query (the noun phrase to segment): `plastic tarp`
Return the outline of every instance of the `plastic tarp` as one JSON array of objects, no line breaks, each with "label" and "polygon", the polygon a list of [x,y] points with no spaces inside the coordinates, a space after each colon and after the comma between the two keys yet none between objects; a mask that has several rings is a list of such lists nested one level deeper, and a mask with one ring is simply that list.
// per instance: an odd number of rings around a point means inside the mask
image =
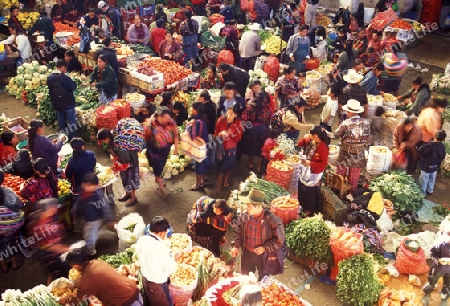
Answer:
[{"label": "plastic tarp", "polygon": [[431,223],[431,222],[435,223],[439,223],[443,221],[444,217],[435,213],[434,214],[433,207],[440,205],[425,199],[423,201],[423,205],[420,210],[417,211],[417,221],[423,223]]},{"label": "plastic tarp", "polygon": [[[429,231],[425,231],[407,236],[408,238],[413,240],[417,240],[420,244],[425,253],[425,258],[430,258],[430,251],[436,238],[436,234]],[[386,252],[395,253],[397,249],[401,245],[401,241],[406,237],[402,236],[395,232],[382,231],[383,247]]]}]

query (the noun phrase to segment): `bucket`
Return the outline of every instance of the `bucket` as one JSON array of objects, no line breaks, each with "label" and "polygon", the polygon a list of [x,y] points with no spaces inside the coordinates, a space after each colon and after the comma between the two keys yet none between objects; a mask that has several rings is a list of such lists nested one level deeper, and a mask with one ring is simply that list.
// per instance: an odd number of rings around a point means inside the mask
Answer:
[{"label": "bucket", "polygon": [[370,23],[373,17],[375,10],[374,8],[364,8],[364,24],[366,25]]}]

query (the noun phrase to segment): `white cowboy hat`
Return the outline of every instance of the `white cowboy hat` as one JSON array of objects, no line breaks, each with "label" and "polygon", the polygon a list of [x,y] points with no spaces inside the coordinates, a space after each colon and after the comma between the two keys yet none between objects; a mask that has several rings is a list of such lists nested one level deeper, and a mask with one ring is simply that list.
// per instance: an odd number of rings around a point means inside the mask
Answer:
[{"label": "white cowboy hat", "polygon": [[98,4],[98,9],[102,9],[106,4],[106,2],[104,1],[99,1]]},{"label": "white cowboy hat", "polygon": [[260,24],[256,23],[254,23],[248,26],[250,27],[247,27],[251,30],[257,31],[261,29],[261,28]]},{"label": "white cowboy hat", "polygon": [[353,113],[362,113],[364,112],[364,108],[360,105],[360,102],[354,99],[349,99],[346,104],[341,108],[344,110]]},{"label": "white cowboy hat", "polygon": [[42,35],[38,36],[37,35],[36,42],[37,43],[45,42],[46,41],[44,36],[40,36]]},{"label": "white cowboy hat", "polygon": [[364,76],[358,73],[353,69],[349,69],[346,75],[344,75],[343,79],[348,83],[352,84],[356,84],[362,81],[363,77]]}]

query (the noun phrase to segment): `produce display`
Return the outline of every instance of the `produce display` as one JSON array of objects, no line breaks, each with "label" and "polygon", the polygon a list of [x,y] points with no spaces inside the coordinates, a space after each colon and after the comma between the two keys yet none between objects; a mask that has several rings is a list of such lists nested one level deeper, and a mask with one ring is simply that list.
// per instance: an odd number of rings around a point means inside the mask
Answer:
[{"label": "produce display", "polygon": [[294,198],[289,195],[288,196],[284,196],[277,198],[276,199],[272,201],[271,205],[277,208],[282,209],[290,209],[298,207],[299,203],[298,199]]},{"label": "produce display", "polygon": [[192,73],[192,71],[171,60],[167,60],[152,58],[145,58],[141,63],[139,63],[137,68],[150,68],[163,74],[164,76],[164,81],[166,86],[172,84],[185,78]]},{"label": "produce display", "polygon": [[65,24],[61,22],[53,22],[55,29],[54,33],[63,32],[71,32],[75,33],[80,31],[78,29],[71,26],[67,24]]},{"label": "produce display", "polygon": [[386,287],[382,289],[380,293],[380,297],[378,301],[377,306],[383,306],[396,305],[400,304],[404,306],[412,306],[414,301],[415,294],[412,292],[407,291],[409,290],[397,290]]},{"label": "produce display", "polygon": [[[269,205],[270,205],[273,200],[280,196],[289,195],[289,192],[276,184],[262,179],[257,178],[253,172],[246,181],[240,184],[239,188],[241,192],[246,192],[253,188],[265,192],[265,197],[264,202]],[[234,203],[236,202],[232,201],[234,205]]]},{"label": "produce display", "polygon": [[398,99],[393,95],[389,93],[384,93],[383,98],[385,103],[386,102],[398,102]]},{"label": "produce display", "polygon": [[68,274],[69,280],[70,280],[75,283],[77,283],[79,280],[81,276],[81,273],[78,269],[72,268],[69,271],[69,276]]},{"label": "produce display", "polygon": [[110,184],[110,183],[116,179],[116,177],[111,167],[101,167],[97,166],[97,174],[99,181],[99,185],[103,187],[105,187]]},{"label": "produce display", "polygon": [[369,187],[372,191],[380,191],[383,197],[392,201],[394,205],[395,210],[403,212],[415,212],[421,208],[423,204],[423,195],[419,187],[411,176],[407,175],[405,172],[393,171],[393,172],[376,177],[370,182]]},{"label": "produce display", "polygon": [[450,74],[446,74],[440,73],[438,74],[433,74],[432,80],[430,84],[430,89],[438,93],[445,94],[447,95],[450,94]]},{"label": "produce display", "polygon": [[5,173],[4,178],[4,180],[2,184],[3,187],[6,187],[11,188],[20,198],[20,190],[21,186],[25,181],[25,180],[18,176],[15,176],[11,174]]},{"label": "produce display", "polygon": [[292,167],[287,164],[283,161],[277,160],[271,162],[271,166],[278,170],[283,171],[288,171],[292,170]]},{"label": "produce display", "polygon": [[261,43],[264,44],[265,48],[265,52],[276,55],[280,54],[282,50],[286,48],[286,42],[284,41],[278,36],[271,35]]},{"label": "produce display", "polygon": [[7,305],[14,306],[35,305],[56,306],[60,305],[57,300],[48,290],[46,286],[42,285],[39,285],[23,293],[19,290],[6,289],[2,295],[2,299]]},{"label": "produce display", "polygon": [[138,275],[139,277],[139,266],[134,262],[135,263],[127,264],[123,264],[121,265],[116,269],[119,274],[121,274],[134,281],[135,281],[137,285],[139,282]]},{"label": "produce display", "polygon": [[293,221],[286,227],[286,243],[290,250],[292,250],[297,256],[306,257],[319,262],[332,263],[332,254],[330,244],[330,237],[331,231],[321,216],[316,216]]},{"label": "produce display", "polygon": [[58,197],[65,196],[69,195],[71,191],[71,184],[66,180],[62,179],[58,179],[57,187],[58,189]]},{"label": "produce display", "polygon": [[366,253],[360,255],[356,255],[339,262],[339,272],[337,276],[336,289],[336,293],[339,300],[345,304],[358,306],[371,305],[375,304],[378,301],[382,287],[374,269],[374,262],[372,256]]},{"label": "produce display", "polygon": [[261,283],[262,288],[261,290],[263,302],[262,305],[267,306],[271,305],[276,306],[288,305],[293,306],[310,306],[310,304],[300,299],[295,293],[279,282],[274,279],[270,277],[262,280]]},{"label": "produce display", "polygon": [[[20,11],[18,16],[17,18],[23,27],[27,30],[32,27],[40,15],[39,12],[24,12]],[[4,8],[14,6],[19,7],[19,4],[17,0],[10,1],[6,0],[2,0],[1,2],[0,0],[0,8],[3,5]],[[9,16],[5,16],[5,20],[7,20],[11,17],[8,15]]]},{"label": "produce display", "polygon": [[411,30],[413,27],[409,22],[401,19],[398,19],[394,21],[389,25],[392,28],[407,30]]},{"label": "produce display", "polygon": [[128,248],[121,252],[116,254],[110,255],[103,255],[98,258],[113,266],[116,269],[120,267],[122,265],[131,265],[137,258],[135,254],[135,252],[133,248]]},{"label": "produce display", "polygon": [[172,285],[179,286],[188,286],[192,284],[197,281],[197,270],[191,266],[186,264],[178,264],[177,269],[170,277],[170,281]]},{"label": "produce display", "polygon": [[274,82],[270,81],[268,74],[261,69],[256,69],[254,70],[249,70],[249,74],[250,78],[249,80],[250,84],[252,81],[258,80],[261,82],[261,86],[262,90],[269,86],[274,86]]},{"label": "produce display", "polygon": [[135,54],[136,53],[132,50],[130,45],[119,45],[119,46],[115,48],[117,55],[122,56],[130,56]]},{"label": "produce display", "polygon": [[72,286],[67,282],[60,282],[62,283],[58,286],[54,286],[51,291],[51,294],[55,297],[59,299],[68,297],[69,296],[76,295],[76,290],[72,284]]},{"label": "produce display", "polygon": [[192,241],[189,235],[180,233],[174,233],[170,238],[170,242],[172,251],[177,250],[181,250],[185,249],[189,246],[192,245]]}]

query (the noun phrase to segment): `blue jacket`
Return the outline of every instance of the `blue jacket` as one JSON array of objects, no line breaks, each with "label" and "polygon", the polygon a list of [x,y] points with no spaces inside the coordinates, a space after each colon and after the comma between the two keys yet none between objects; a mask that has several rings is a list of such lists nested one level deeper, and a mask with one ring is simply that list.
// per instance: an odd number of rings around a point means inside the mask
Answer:
[{"label": "blue jacket", "polygon": [[91,194],[82,193],[78,199],[75,204],[76,213],[79,217],[83,218],[84,221],[89,222],[98,220],[103,219],[107,221],[112,221],[115,219],[114,216],[110,201],[109,200],[101,189],[98,189],[97,191]]},{"label": "blue jacket", "polygon": [[360,84],[360,85],[366,89],[367,93],[367,94],[374,95],[379,95],[380,93],[380,91],[376,89],[378,81],[377,77],[376,76],[373,72],[374,71],[369,71],[364,77]]},{"label": "blue jacket", "polygon": [[[67,75],[58,71],[55,71],[48,75],[47,80],[47,85],[49,90],[49,94],[52,102],[52,104],[55,110],[65,110],[71,108],[75,108],[76,104],[75,98],[73,92],[77,89],[77,84]],[[65,90],[63,92],[68,91],[62,98],[56,98],[54,94],[54,87],[57,82],[61,83]]]},{"label": "blue jacket", "polygon": [[70,158],[68,162],[65,170],[65,174],[67,178],[72,184],[72,191],[77,193],[81,191],[81,182],[84,177],[87,173],[94,172],[96,164],[96,159],[95,154],[91,151],[84,151],[75,159],[74,157]]},{"label": "blue jacket", "polygon": [[444,159],[446,154],[446,150],[444,144],[441,142],[435,141],[426,143],[421,146],[416,148],[419,153],[419,157],[418,164],[420,169],[425,172],[430,173],[436,172],[440,167],[441,164]]}]

